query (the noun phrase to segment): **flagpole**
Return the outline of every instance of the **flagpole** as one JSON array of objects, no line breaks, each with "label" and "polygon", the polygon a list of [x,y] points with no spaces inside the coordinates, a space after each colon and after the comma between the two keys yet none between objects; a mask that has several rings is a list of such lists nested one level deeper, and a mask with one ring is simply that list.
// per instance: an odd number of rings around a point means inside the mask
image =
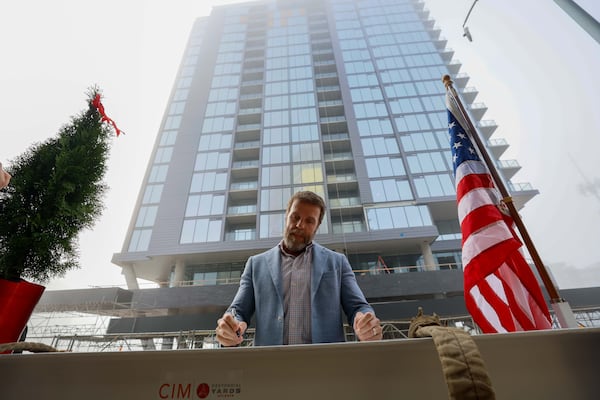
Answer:
[{"label": "flagpole", "polygon": [[570,308],[564,299],[561,298],[558,291],[548,273],[519,214],[507,189],[499,174],[494,162],[493,162],[486,149],[453,86],[453,82],[449,75],[444,75],[442,79],[447,91],[449,91],[453,99],[458,106],[462,118],[467,125],[466,127],[471,139],[476,145],[494,181],[496,186],[503,198],[503,202],[505,203],[529,253],[547,291],[554,310],[559,320],[561,327],[576,327],[577,324]]}]

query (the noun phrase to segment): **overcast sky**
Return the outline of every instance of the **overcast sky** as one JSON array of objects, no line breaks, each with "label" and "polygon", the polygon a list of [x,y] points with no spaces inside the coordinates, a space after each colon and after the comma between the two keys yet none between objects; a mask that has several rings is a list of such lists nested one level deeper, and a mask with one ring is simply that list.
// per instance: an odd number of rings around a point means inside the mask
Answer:
[{"label": "overcast sky", "polygon": [[[114,140],[106,180],[110,188],[105,198],[105,212],[92,230],[83,232],[80,239],[80,262],[84,266],[48,283],[48,290],[125,284],[119,268],[110,262],[113,253],[120,252],[151,152],[192,24],[197,17],[209,14],[212,5],[237,1],[186,0],[156,1],[24,0],[0,3],[0,118],[0,161],[7,164],[33,143],[53,136],[71,117],[85,108],[85,91],[95,83],[103,90],[106,112],[127,134]],[[600,149],[600,94],[598,79],[600,68],[600,46],[551,0],[479,0],[468,21],[473,38],[472,44],[462,37],[462,25],[472,0],[425,0],[426,5],[462,66],[461,71],[470,75],[469,85],[480,91],[476,101],[485,103],[489,109],[483,119],[494,119],[499,126],[493,138],[506,138],[511,146],[502,159],[517,159],[522,168],[512,182],[528,182],[541,192],[521,210],[524,221],[544,262],[549,265],[560,287],[600,286],[600,252],[596,252],[600,235],[600,171],[597,153]],[[600,3],[593,0],[578,0],[595,18],[600,19]]]}]

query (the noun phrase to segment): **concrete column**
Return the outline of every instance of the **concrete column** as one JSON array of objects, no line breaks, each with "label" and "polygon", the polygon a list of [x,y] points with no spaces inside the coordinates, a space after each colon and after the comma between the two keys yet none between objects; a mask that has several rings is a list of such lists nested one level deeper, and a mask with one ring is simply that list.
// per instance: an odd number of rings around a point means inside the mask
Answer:
[{"label": "concrete column", "polygon": [[175,266],[173,281],[170,285],[174,287],[178,286],[182,286],[181,282],[185,280],[185,263],[181,260],[177,260]]},{"label": "concrete column", "polygon": [[128,289],[132,290],[135,289],[139,289],[139,287],[134,269],[132,265],[126,265],[122,267],[122,275],[124,275]]},{"label": "concrete column", "polygon": [[425,241],[421,242],[421,249],[424,261],[424,269],[428,271],[437,269],[437,266],[429,243]]}]

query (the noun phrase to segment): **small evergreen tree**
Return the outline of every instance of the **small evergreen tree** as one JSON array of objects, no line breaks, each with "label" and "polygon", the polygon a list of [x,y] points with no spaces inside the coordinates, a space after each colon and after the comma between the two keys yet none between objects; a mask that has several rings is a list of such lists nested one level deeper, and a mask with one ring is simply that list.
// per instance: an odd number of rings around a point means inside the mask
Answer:
[{"label": "small evergreen tree", "polygon": [[71,118],[71,122],[60,129],[57,136],[33,145],[14,160],[6,170],[12,175],[11,184],[0,193],[0,278],[15,280],[21,278],[29,279],[42,283],[54,277],[61,276],[68,270],[79,267],[78,258],[78,234],[84,228],[91,228],[103,210],[103,194],[107,188],[103,181],[110,147],[111,129],[102,124],[102,117],[92,102],[98,93],[97,87],[89,90],[88,109],[77,116]]}]

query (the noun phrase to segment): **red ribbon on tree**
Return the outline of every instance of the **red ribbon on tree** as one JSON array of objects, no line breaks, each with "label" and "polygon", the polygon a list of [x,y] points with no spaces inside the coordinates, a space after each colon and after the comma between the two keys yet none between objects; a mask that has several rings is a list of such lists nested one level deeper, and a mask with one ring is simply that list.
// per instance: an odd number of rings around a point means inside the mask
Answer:
[{"label": "red ribbon on tree", "polygon": [[114,121],[106,115],[104,108],[104,106],[101,102],[101,98],[100,94],[96,94],[95,98],[93,99],[92,104],[98,111],[101,115],[101,120],[102,122],[106,122],[112,125],[114,128],[116,132],[116,136],[118,137],[122,131],[119,129]]}]

